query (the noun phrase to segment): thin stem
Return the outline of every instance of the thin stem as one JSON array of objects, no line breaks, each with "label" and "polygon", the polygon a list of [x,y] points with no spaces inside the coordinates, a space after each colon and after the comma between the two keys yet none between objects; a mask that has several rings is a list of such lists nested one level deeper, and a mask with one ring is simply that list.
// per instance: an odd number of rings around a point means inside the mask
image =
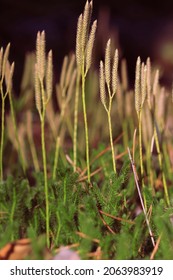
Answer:
[{"label": "thin stem", "polygon": [[54,160],[53,173],[53,179],[54,181],[56,177],[56,173],[58,162],[59,153],[60,143],[60,137],[57,137],[56,144],[55,156]]},{"label": "thin stem", "polygon": [[113,142],[112,131],[111,116],[110,110],[107,110],[108,120],[109,129],[110,141],[111,148],[112,154],[113,169],[116,175],[117,172],[116,169],[115,156]]},{"label": "thin stem", "polygon": [[151,185],[152,191],[152,195],[155,196],[155,191],[154,187],[153,176],[154,176],[151,164],[151,154],[150,147],[151,146],[147,145],[146,155],[147,159],[146,163],[148,176],[150,187]]},{"label": "thin stem", "polygon": [[84,64],[83,62],[82,69],[82,96],[83,112],[84,117],[85,133],[86,149],[86,155],[87,169],[88,181],[90,184],[90,170],[89,153],[89,144],[88,131],[87,114],[86,109],[85,92],[85,79],[84,68]]},{"label": "thin stem", "polygon": [[73,141],[73,154],[74,168],[74,172],[76,172],[77,162],[77,136],[78,120],[78,111],[79,95],[79,90],[80,78],[80,74],[78,71],[77,75],[76,86],[75,101],[74,114],[74,124]]},{"label": "thin stem", "polygon": [[66,203],[67,193],[66,185],[67,187],[67,177],[65,176],[63,184],[64,196],[63,202],[65,206]]},{"label": "thin stem", "polygon": [[43,105],[43,111],[41,117],[41,134],[42,152],[43,161],[44,177],[44,187],[45,195],[46,213],[46,238],[48,249],[50,244],[49,237],[49,205],[48,188],[47,170],[46,147],[45,149],[45,108]]},{"label": "thin stem", "polygon": [[168,172],[169,177],[167,178],[171,179],[172,177],[171,171],[170,160],[167,148],[167,143],[163,142],[162,145],[163,151],[163,155],[165,162],[166,169]]},{"label": "thin stem", "polygon": [[167,184],[165,174],[163,168],[162,156],[159,143],[158,136],[156,128],[156,126],[154,123],[154,137],[156,145],[157,152],[158,154],[159,165],[162,173],[163,183],[164,190],[165,194],[166,200],[167,205],[170,206],[170,202],[169,197]]},{"label": "thin stem", "polygon": [[138,121],[139,129],[139,150],[140,162],[141,174],[142,182],[142,186],[144,186],[144,180],[143,176],[144,178],[144,173],[143,160],[142,145],[142,110],[140,110],[139,115],[139,123]]},{"label": "thin stem", "polygon": [[[141,176],[141,180],[142,190],[144,190],[144,174],[143,159],[142,144],[142,109],[140,109],[139,113],[138,117],[139,116],[138,124],[139,126],[139,154],[140,160]],[[144,192],[144,201],[145,207],[147,210],[147,206],[145,194]]]},{"label": "thin stem", "polygon": [[[2,106],[1,111],[2,109],[1,114],[1,138],[0,153],[0,177],[2,182],[3,180],[3,155],[4,139],[4,122],[5,106],[5,98],[2,96],[2,103],[1,108]],[[0,94],[2,95],[2,93]]]},{"label": "thin stem", "polygon": [[9,91],[4,92],[6,93],[4,94],[2,86],[3,81],[1,79],[0,84],[1,100],[2,100],[1,111],[1,135],[0,152],[0,180],[3,181],[3,157],[4,141],[4,129],[5,117],[4,119],[5,113],[5,100],[7,96],[8,92]]}]

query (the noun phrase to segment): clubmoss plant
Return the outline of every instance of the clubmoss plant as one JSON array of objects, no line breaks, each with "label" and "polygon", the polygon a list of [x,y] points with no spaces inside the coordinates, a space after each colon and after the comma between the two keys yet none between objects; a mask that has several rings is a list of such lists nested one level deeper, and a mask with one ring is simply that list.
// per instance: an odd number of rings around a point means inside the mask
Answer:
[{"label": "clubmoss plant", "polygon": [[50,242],[49,239],[49,193],[48,189],[47,166],[47,162],[45,142],[45,124],[46,106],[52,94],[52,88],[53,68],[52,57],[52,53],[51,49],[49,52],[46,60],[45,49],[45,33],[44,31],[37,33],[36,48],[36,52],[35,75],[35,95],[36,107],[38,111],[40,119],[41,125],[41,133],[42,155],[43,160],[44,180],[45,201],[46,205],[46,236],[47,246],[49,247]]},{"label": "clubmoss plant", "polygon": [[[117,86],[118,74],[117,72],[118,68],[118,51],[116,48],[114,56],[112,70],[111,67],[111,40],[109,39],[107,43],[105,54],[105,66],[103,62],[104,61],[100,61],[100,95],[101,101],[106,111],[108,119],[109,132],[112,155],[113,171],[114,169],[115,174],[117,173],[116,168],[115,156],[113,142],[112,130],[111,115],[112,102],[117,90]],[[108,96],[109,100],[107,105],[106,91],[107,93],[108,91]]]},{"label": "clubmoss plant", "polygon": [[76,55],[72,54],[68,56],[65,56],[63,63],[63,64],[60,77],[60,81],[56,88],[57,90],[57,99],[60,109],[59,123],[61,123],[61,127],[62,126],[64,118],[66,114],[65,113],[72,97],[73,92],[76,78],[75,60],[75,56]]},{"label": "clubmoss plant", "polygon": [[69,117],[71,110],[71,106],[70,102],[72,98],[75,86],[76,78],[75,56],[74,54],[73,54],[68,55],[70,56],[65,56],[63,63],[63,64],[60,77],[60,81],[58,85],[56,87],[56,94],[58,105],[60,109],[60,114],[58,120],[58,127],[56,128],[58,132],[58,137],[59,135],[60,137],[62,128],[64,125],[68,127],[71,134],[72,135],[71,131],[69,127],[71,122],[69,119]]},{"label": "clubmoss plant", "polygon": [[128,114],[129,106],[129,99],[128,101],[126,100],[129,96],[129,92],[127,95],[128,87],[128,82],[127,67],[127,63],[125,59],[124,58],[121,62],[121,90],[120,94],[116,94],[119,95],[119,99],[122,99],[122,105],[119,111],[121,110],[120,116],[123,115],[121,121],[122,121],[123,131],[123,139],[125,150],[128,145],[129,140],[128,137],[128,125],[129,117],[126,116],[131,114]]},{"label": "clubmoss plant", "polygon": [[[52,96],[52,51],[45,55],[45,31],[37,33],[36,53],[27,59],[27,63],[21,86],[21,95],[15,99],[15,94],[10,95],[12,86],[11,81],[14,66],[9,64],[6,52],[0,51],[0,76],[2,97],[9,98],[13,97],[9,110],[2,110],[4,118],[0,136],[4,135],[1,147],[2,162],[1,167],[4,174],[4,179],[0,181],[0,259],[8,259],[14,256],[23,238],[29,238],[29,244],[33,244],[37,257],[46,259],[46,255],[39,254],[41,248],[32,240],[41,236],[46,237],[47,245],[56,252],[61,245],[77,249],[82,259],[173,259],[173,229],[172,225],[173,217],[172,211],[173,195],[173,175],[172,106],[159,83],[159,72],[152,69],[149,60],[145,66],[138,57],[136,68],[135,90],[129,90],[128,79],[126,71],[126,63],[122,61],[120,77],[118,75],[118,50],[111,51],[113,47],[111,41],[107,42],[104,61],[100,61],[100,72],[96,69],[90,69],[91,56],[95,34],[96,22],[89,33],[92,8],[92,2],[87,1],[84,12],[79,18],[76,47],[76,55],[66,56],[63,63],[59,82],[56,86],[56,96]],[[18,161],[20,150],[27,172],[21,174]],[[33,59],[35,67],[35,92],[33,97],[33,65]],[[90,106],[86,109],[86,89],[93,94],[88,96],[87,101]],[[87,124],[87,115],[96,122]],[[76,144],[76,162],[74,167],[73,158]],[[15,112],[17,130],[15,129],[13,117]],[[114,141],[112,136],[115,128],[117,137]],[[98,102],[99,81],[101,102]],[[6,244],[9,249],[6,254],[3,248]],[[135,153],[137,149],[140,156],[139,161]],[[84,112],[84,122],[82,116],[79,121],[78,118]],[[73,126],[74,114],[77,123]],[[76,89],[75,101],[72,94]],[[8,105],[4,98],[4,108]],[[83,152],[86,146],[86,156]],[[93,151],[88,151],[91,146]],[[98,107],[96,112],[94,105]],[[115,167],[118,160],[118,168]],[[28,258],[32,259],[32,253]],[[81,89],[81,99],[79,93]]]},{"label": "clubmoss plant", "polygon": [[53,179],[55,179],[58,162],[60,144],[65,125],[70,127],[69,120],[69,116],[70,108],[69,104],[72,98],[73,93],[75,85],[76,79],[75,59],[75,55],[73,54],[68,55],[70,56],[65,56],[63,62],[62,68],[61,70],[60,81],[58,85],[56,87],[56,94],[58,105],[60,109],[60,113],[58,117],[58,121],[56,125],[56,123],[51,116],[52,112],[49,111],[49,120],[50,126],[53,126],[53,130],[56,140],[56,144],[54,161],[53,172]]},{"label": "clubmoss plant", "polygon": [[152,116],[153,126],[153,139],[155,143],[158,156],[158,160],[160,169],[162,176],[163,184],[165,195],[167,205],[170,206],[170,201],[168,192],[168,188],[166,179],[165,172],[163,166],[163,156],[160,145],[159,140],[159,135],[158,137],[159,130],[156,118],[156,105],[158,97],[159,87],[159,70],[156,70],[153,82],[153,86],[151,86],[151,64],[149,58],[147,61],[148,69],[150,70],[148,71],[149,73],[147,76],[147,96],[148,106]]},{"label": "clubmoss plant", "polygon": [[[20,163],[22,164],[23,163],[22,167],[26,168],[28,162],[26,158],[26,143],[25,139],[26,133],[26,127],[24,123],[20,123],[17,128],[17,126],[16,122],[12,115],[13,114],[8,114],[10,115],[6,116],[6,128],[8,136],[8,141],[9,139],[11,143],[14,148],[14,149],[18,154]],[[23,169],[23,174],[25,174],[25,169]],[[14,121],[15,121],[15,125],[14,126]],[[17,132],[17,136],[16,134]],[[22,162],[21,160],[22,158]]]},{"label": "clubmoss plant", "polygon": [[3,53],[3,48],[1,48],[0,53],[0,77],[1,75],[0,83],[1,101],[1,135],[0,152],[0,178],[2,182],[3,180],[3,157],[4,139],[4,126],[5,104],[5,100],[7,96],[8,93],[7,90],[6,90],[5,94],[3,88],[3,83],[5,76],[5,71],[8,57],[9,53],[10,43],[6,48],[4,56]]},{"label": "clubmoss plant", "polygon": [[14,62],[10,65],[8,58],[9,58],[10,44],[8,44],[3,55],[3,48],[1,48],[0,53],[0,88],[2,104],[1,117],[1,135],[0,156],[0,175],[2,180],[3,178],[3,158],[4,138],[4,127],[5,121],[4,117],[5,113],[5,100],[8,94],[10,104],[11,114],[14,130],[14,136],[13,141],[15,141],[16,139],[17,145],[17,150],[19,154],[19,158],[24,174],[25,174],[26,165],[22,155],[21,149],[19,141],[19,134],[18,134],[16,121],[13,102],[12,95],[12,81],[14,70]]},{"label": "clubmoss plant", "polygon": [[[0,49],[0,84],[1,104],[1,133],[0,152],[0,180],[3,181],[3,159],[4,139],[4,132],[5,114],[5,100],[8,94],[12,95],[11,94],[12,86],[12,80],[14,69],[14,62],[10,65],[9,61],[8,60],[10,48],[10,44],[8,44],[6,48],[4,54],[3,52],[3,48]],[[4,85],[5,82],[5,87]]]},{"label": "clubmoss plant", "polygon": [[135,107],[138,119],[138,123],[139,143],[139,151],[140,163],[141,175],[142,185],[144,188],[144,171],[143,160],[142,141],[142,110],[146,96],[147,75],[147,66],[142,63],[141,65],[141,60],[139,56],[136,63],[135,88]]},{"label": "clubmoss plant", "polygon": [[[77,79],[77,83],[79,78],[79,72],[81,77],[82,83],[82,99],[83,111],[85,131],[86,156],[87,167],[88,181],[90,184],[90,169],[89,150],[89,146],[88,125],[87,116],[86,103],[86,99],[85,95],[86,95],[85,89],[86,79],[87,74],[91,66],[92,58],[93,47],[94,43],[96,30],[97,26],[97,21],[95,20],[92,25],[91,29],[90,31],[90,26],[92,11],[93,3],[92,1],[88,2],[87,0],[84,10],[83,14],[80,15],[78,21],[77,27],[76,44],[76,52],[77,72],[78,70]],[[74,155],[75,165],[76,167],[77,150],[76,146],[77,140],[77,119],[75,115],[75,122],[74,127],[75,125],[74,140]],[[78,102],[78,96],[76,96],[76,109],[77,111]],[[78,88],[76,94],[78,95]],[[77,114],[76,110],[75,114]]]},{"label": "clubmoss plant", "polygon": [[[11,90],[9,90],[9,95],[8,93],[9,98],[11,114],[14,130],[14,136],[16,140],[17,146],[16,146],[19,156],[19,158],[22,168],[24,174],[26,173],[27,161],[25,159],[24,152],[24,148],[22,152],[22,148],[21,143],[22,139],[20,139],[20,132],[18,128],[17,129],[17,125],[15,113],[13,102],[12,93],[11,95]],[[21,128],[22,130],[22,125]]]}]

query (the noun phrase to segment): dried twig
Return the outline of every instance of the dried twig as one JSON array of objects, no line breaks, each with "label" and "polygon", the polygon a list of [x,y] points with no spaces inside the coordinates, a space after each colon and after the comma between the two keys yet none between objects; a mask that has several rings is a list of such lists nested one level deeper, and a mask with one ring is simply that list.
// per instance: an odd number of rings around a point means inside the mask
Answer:
[{"label": "dried twig", "polygon": [[159,245],[161,240],[162,234],[161,234],[158,239],[157,238],[156,244],[154,248],[150,257],[150,260],[153,260],[155,255],[158,250]]},{"label": "dried twig", "polygon": [[145,209],[143,200],[139,185],[138,180],[138,176],[137,174],[135,165],[133,160],[131,154],[129,147],[126,149],[128,150],[129,158],[131,162],[133,172],[134,176],[135,182],[137,189],[141,204],[145,217],[146,222],[148,227],[149,232],[153,246],[154,248],[155,246],[155,242],[152,232],[149,222],[146,211]]},{"label": "dried twig", "polygon": [[118,217],[112,215],[108,213],[104,212],[101,210],[99,210],[100,213],[106,216],[119,221],[131,224],[135,224],[135,222],[133,221],[128,220]]}]

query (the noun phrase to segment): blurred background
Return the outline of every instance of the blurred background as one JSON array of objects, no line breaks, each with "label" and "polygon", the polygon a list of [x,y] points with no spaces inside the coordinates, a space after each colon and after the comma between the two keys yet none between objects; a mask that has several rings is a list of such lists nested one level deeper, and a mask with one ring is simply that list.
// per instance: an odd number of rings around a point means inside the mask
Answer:
[{"label": "blurred background", "polygon": [[[93,19],[98,19],[98,28],[95,52],[96,64],[103,57],[105,45],[109,37],[112,37],[115,45],[120,51],[121,57],[125,57],[127,61],[130,79],[133,86],[134,78],[134,71],[137,57],[140,55],[143,61],[150,55],[152,62],[159,66],[162,74],[162,81],[169,87],[172,83],[173,75],[173,1],[120,0],[119,1],[111,0],[94,0]],[[51,0],[47,1],[43,0],[0,0],[0,46],[5,47],[9,41],[11,44],[10,60],[15,62],[14,86],[16,92],[19,90],[25,57],[26,53],[35,50],[35,42],[37,31],[46,30],[47,50],[52,49],[54,57],[54,67],[56,79],[58,80],[59,73],[64,56],[70,52],[75,50],[75,41],[77,20],[85,5],[86,0]]]}]

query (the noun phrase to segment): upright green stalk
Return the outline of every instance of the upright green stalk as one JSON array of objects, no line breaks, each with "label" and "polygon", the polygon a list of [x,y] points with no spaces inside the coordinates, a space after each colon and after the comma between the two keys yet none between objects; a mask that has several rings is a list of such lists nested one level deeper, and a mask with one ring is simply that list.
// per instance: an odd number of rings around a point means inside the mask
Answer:
[{"label": "upright green stalk", "polygon": [[[49,247],[50,243],[49,236],[49,196],[48,184],[47,171],[47,160],[46,156],[45,135],[45,124],[46,106],[49,101],[50,98],[52,93],[52,78],[53,74],[52,57],[52,51],[49,51],[48,56],[46,61],[45,52],[45,34],[44,30],[41,34],[39,31],[37,35],[36,48],[36,53],[35,76],[35,96],[36,106],[39,114],[41,125],[41,133],[42,155],[43,160],[44,182],[44,191],[45,195],[46,213],[46,236],[47,246]],[[44,87],[44,80],[45,78],[46,90]]]},{"label": "upright green stalk", "polygon": [[56,171],[58,164],[59,151],[60,145],[60,137],[58,136],[56,140],[55,156],[54,159],[53,174],[53,180],[57,179],[56,178]]},{"label": "upright green stalk", "polygon": [[[141,174],[142,186],[144,189],[144,172],[143,161],[142,142],[142,110],[143,106],[146,96],[147,75],[147,66],[142,63],[141,65],[141,62],[140,57],[138,57],[136,65],[135,87],[135,107],[137,114],[138,120],[139,140],[139,150],[140,164]],[[145,201],[145,196],[144,198],[144,203]]]},{"label": "upright green stalk", "polygon": [[163,169],[162,153],[161,152],[159,143],[158,136],[156,128],[156,124],[154,124],[154,137],[156,146],[157,154],[158,154],[159,166],[162,174],[163,184],[165,195],[167,205],[170,206],[170,202],[169,197],[167,184],[164,170]]},{"label": "upright green stalk", "polygon": [[78,111],[79,95],[80,78],[81,77],[80,72],[77,73],[76,86],[75,98],[74,113],[74,124],[73,141],[73,156],[74,168],[74,172],[76,172],[77,164],[77,137],[78,121]]},{"label": "upright green stalk", "polygon": [[[107,113],[109,130],[110,142],[112,154],[113,171],[114,169],[115,174],[117,173],[116,166],[114,148],[113,144],[112,129],[111,117],[112,101],[115,95],[117,90],[117,86],[118,74],[117,75],[118,67],[118,50],[115,50],[112,69],[111,68],[111,43],[110,38],[107,43],[105,55],[105,67],[102,60],[101,62],[100,60],[100,95],[101,101]],[[109,98],[108,105],[106,99],[106,89],[107,87],[107,90]],[[106,85],[106,87],[105,88],[105,83]]]},{"label": "upright green stalk", "polygon": [[[91,65],[92,56],[92,52],[94,43],[96,30],[97,26],[97,21],[94,21],[92,25],[90,33],[89,33],[92,10],[92,8],[93,4],[91,0],[90,2],[87,1],[84,9],[84,13],[80,15],[79,19],[78,20],[77,30],[76,41],[76,56],[77,68],[77,72],[80,73],[82,81],[82,96],[83,112],[84,118],[85,134],[86,156],[87,169],[88,181],[90,184],[90,169],[89,150],[89,146],[88,125],[87,118],[86,103],[86,99],[85,95],[86,95],[85,89],[86,77],[88,72]],[[76,142],[74,145],[74,158],[76,162],[76,156]],[[77,129],[75,126],[75,132],[73,133],[76,133],[74,142],[77,138]],[[76,96],[76,102],[78,102],[78,96]],[[75,117],[75,125],[77,124],[76,121],[76,115]],[[78,112],[76,111],[75,111],[75,115]]]},{"label": "upright green stalk", "polygon": [[144,174],[143,159],[142,144],[142,110],[140,110],[139,115],[138,125],[139,133],[139,155],[140,161],[141,175],[142,185],[144,188]]},{"label": "upright green stalk", "polygon": [[41,135],[42,153],[43,161],[44,179],[44,189],[45,195],[46,213],[46,229],[47,245],[49,248],[49,195],[48,186],[47,169],[47,160],[46,156],[45,139],[45,107],[42,112],[41,123]]},{"label": "upright green stalk", "polygon": [[84,119],[85,133],[85,137],[86,151],[86,155],[87,169],[88,181],[90,184],[90,169],[89,152],[89,143],[88,128],[87,113],[86,109],[85,94],[85,82],[86,82],[84,70],[84,63],[82,66],[82,99],[83,111]]},{"label": "upright green stalk", "polygon": [[113,140],[112,131],[112,125],[110,113],[108,113],[108,122],[109,128],[110,142],[112,154],[113,169],[116,175],[117,172],[116,169],[115,155],[114,150]]}]

